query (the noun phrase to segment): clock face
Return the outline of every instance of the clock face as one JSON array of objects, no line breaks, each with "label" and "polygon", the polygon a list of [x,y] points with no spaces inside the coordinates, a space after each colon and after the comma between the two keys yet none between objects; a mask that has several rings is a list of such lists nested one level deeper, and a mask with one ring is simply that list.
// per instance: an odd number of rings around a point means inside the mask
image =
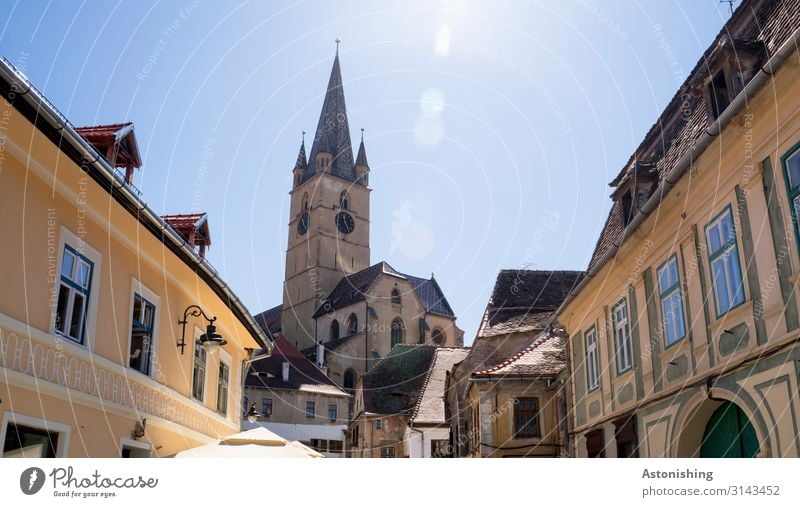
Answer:
[{"label": "clock face", "polygon": [[310,217],[308,212],[304,212],[301,216],[297,224],[297,231],[299,235],[305,235],[308,229],[310,222]]},{"label": "clock face", "polygon": [[342,211],[337,214],[335,219],[337,227],[340,232],[344,234],[349,234],[353,232],[355,228],[355,222],[353,216],[346,212]]}]

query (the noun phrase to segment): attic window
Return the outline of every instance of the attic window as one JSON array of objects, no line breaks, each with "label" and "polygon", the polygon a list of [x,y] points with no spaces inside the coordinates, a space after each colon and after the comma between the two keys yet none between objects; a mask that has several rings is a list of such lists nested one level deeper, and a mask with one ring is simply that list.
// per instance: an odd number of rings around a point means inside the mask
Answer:
[{"label": "attic window", "polygon": [[631,192],[627,192],[622,195],[621,201],[623,210],[623,220],[624,226],[627,226],[631,221],[633,217],[633,202]]},{"label": "attic window", "polygon": [[712,119],[716,120],[728,106],[730,103],[730,94],[726,79],[726,73],[721,69],[714,77],[708,85],[709,97]]}]

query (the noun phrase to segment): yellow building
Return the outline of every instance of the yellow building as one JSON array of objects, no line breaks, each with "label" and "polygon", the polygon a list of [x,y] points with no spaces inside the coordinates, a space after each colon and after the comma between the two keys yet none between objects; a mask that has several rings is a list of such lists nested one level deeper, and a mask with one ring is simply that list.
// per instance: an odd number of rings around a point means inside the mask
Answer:
[{"label": "yellow building", "polygon": [[498,275],[478,333],[466,357],[454,366],[447,379],[445,399],[450,417],[452,454],[458,457],[558,457],[567,455],[568,428],[566,424],[567,404],[566,334],[558,322],[553,321],[554,312],[584,274],[577,271],[502,270]]},{"label": "yellow building", "polygon": [[800,270],[800,232],[796,219],[800,190],[800,79],[797,48],[800,1],[745,0],[741,4],[613,183],[613,205],[584,279],[557,313],[569,332],[576,455],[596,457],[800,457],[798,376],[800,362],[797,281]]},{"label": "yellow building", "polygon": [[[140,165],[132,123],[77,130],[7,62],[0,63],[0,89],[4,97],[0,119],[0,235],[0,279],[4,282],[0,302],[0,446],[2,456],[80,457],[163,456],[215,441],[218,437],[240,431],[242,370],[253,349],[269,347],[266,337],[242,303],[201,255],[211,240],[204,215],[169,217],[174,228],[141,202],[132,183],[134,169]],[[215,330],[198,310],[214,320]]]}]

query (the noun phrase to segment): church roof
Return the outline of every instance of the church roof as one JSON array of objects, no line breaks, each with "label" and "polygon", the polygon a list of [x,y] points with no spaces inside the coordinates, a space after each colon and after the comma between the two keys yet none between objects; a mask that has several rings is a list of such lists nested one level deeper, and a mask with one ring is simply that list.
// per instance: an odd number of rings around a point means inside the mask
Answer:
[{"label": "church roof", "polygon": [[365,151],[365,147],[363,138],[362,137],[360,144],[357,155],[355,165],[358,166],[369,167]]},{"label": "church roof", "polygon": [[279,305],[264,311],[254,316],[256,323],[265,331],[273,335],[277,334],[281,329],[282,309],[282,305]]},{"label": "church roof", "polygon": [[361,271],[342,278],[327,298],[325,303],[319,307],[313,316],[315,318],[364,300],[366,294],[377,279],[384,274],[407,280],[411,283],[418,298],[427,312],[452,317],[456,317],[437,282],[434,278],[426,279],[404,274],[396,270],[387,263],[382,261]]},{"label": "church roof", "polygon": [[308,166],[307,161],[304,140],[303,140],[298,154],[296,162],[295,169],[301,169],[305,172]]},{"label": "church roof", "polygon": [[326,152],[332,155],[330,174],[350,181],[357,182],[357,177],[354,167],[353,155],[338,52],[337,52],[333,65],[307,166],[301,182],[307,181],[317,173],[316,163],[317,153]]}]

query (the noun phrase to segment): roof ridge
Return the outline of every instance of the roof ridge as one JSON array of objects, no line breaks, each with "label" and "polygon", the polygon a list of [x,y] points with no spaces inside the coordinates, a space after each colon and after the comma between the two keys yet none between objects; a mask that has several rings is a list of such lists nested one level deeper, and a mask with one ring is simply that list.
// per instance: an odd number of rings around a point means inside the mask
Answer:
[{"label": "roof ridge", "polygon": [[439,349],[438,347],[434,352],[434,356],[428,367],[428,371],[426,373],[426,377],[420,389],[420,393],[415,402],[414,410],[411,415],[410,420],[415,419],[418,414],[423,397],[435,369],[435,366],[438,359],[439,353],[438,355]]}]

